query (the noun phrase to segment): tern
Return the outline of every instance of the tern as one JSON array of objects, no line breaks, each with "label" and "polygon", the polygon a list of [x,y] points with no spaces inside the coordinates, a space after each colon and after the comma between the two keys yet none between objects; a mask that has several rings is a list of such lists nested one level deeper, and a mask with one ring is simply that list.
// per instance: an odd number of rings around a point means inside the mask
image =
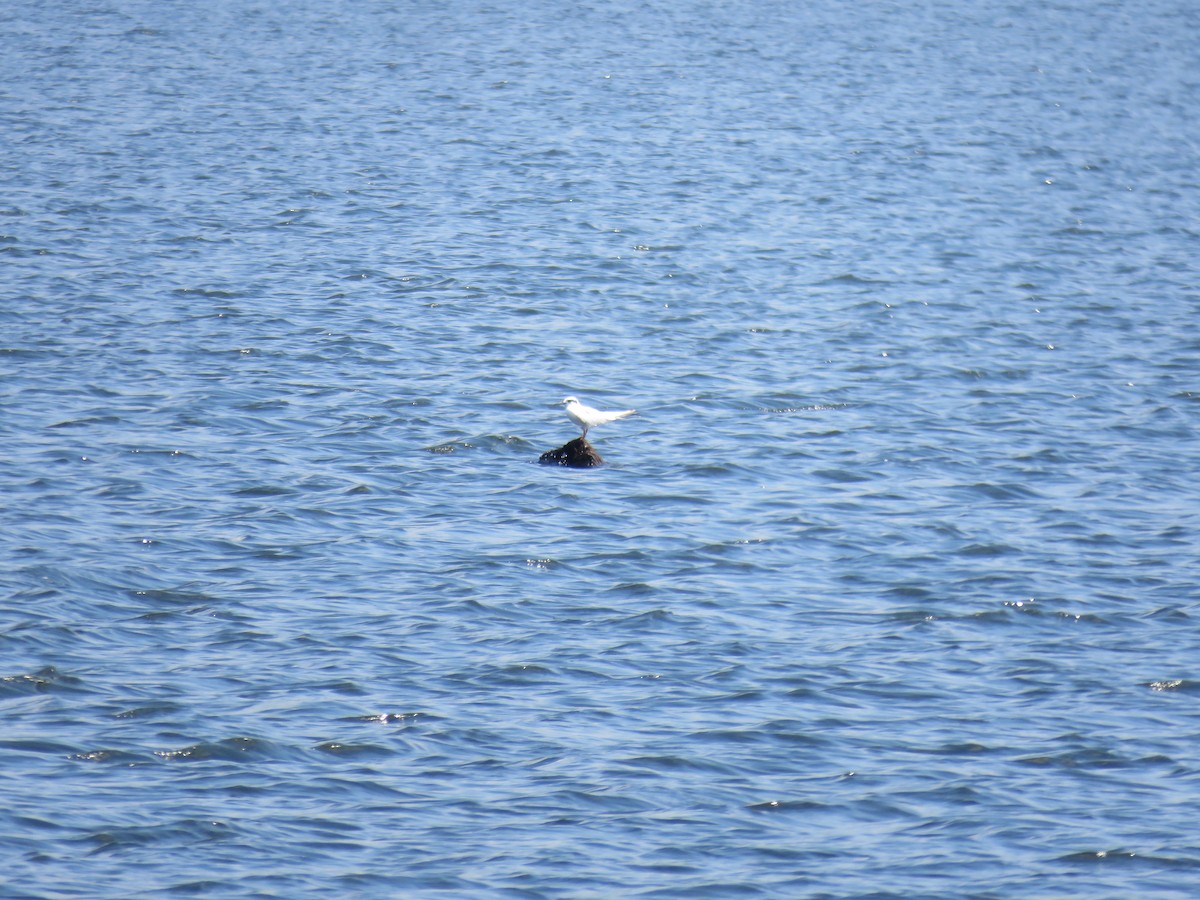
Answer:
[{"label": "tern", "polygon": [[567,416],[582,429],[581,437],[586,438],[589,428],[605,424],[634,414],[637,410],[609,411],[603,411],[581,404],[576,397],[570,396],[561,401],[564,405]]}]

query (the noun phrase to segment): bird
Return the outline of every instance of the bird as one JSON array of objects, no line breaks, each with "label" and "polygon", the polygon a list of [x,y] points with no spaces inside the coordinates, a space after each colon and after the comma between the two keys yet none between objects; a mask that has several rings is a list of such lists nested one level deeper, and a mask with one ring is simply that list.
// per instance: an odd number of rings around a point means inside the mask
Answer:
[{"label": "bird", "polygon": [[566,415],[582,429],[582,438],[586,438],[589,428],[605,424],[634,414],[637,411],[632,409],[620,411],[602,411],[580,403],[576,397],[570,396],[560,402],[565,405]]}]

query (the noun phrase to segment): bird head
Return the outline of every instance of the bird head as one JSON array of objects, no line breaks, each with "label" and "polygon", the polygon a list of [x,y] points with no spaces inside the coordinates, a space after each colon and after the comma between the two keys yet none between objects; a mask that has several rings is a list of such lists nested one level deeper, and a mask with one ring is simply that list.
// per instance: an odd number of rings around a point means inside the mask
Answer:
[{"label": "bird head", "polygon": [[577,398],[573,396],[569,396],[560,401],[562,405],[568,405],[572,403],[578,403]]}]

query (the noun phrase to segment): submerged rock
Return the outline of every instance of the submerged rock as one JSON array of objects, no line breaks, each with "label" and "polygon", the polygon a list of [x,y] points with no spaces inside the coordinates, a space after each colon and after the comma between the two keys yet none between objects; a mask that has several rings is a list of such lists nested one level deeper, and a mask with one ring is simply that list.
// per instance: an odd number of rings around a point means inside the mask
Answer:
[{"label": "submerged rock", "polygon": [[597,452],[584,437],[580,437],[573,440],[559,448],[545,452],[539,458],[539,462],[543,464],[583,468],[595,467],[603,464],[603,460]]}]

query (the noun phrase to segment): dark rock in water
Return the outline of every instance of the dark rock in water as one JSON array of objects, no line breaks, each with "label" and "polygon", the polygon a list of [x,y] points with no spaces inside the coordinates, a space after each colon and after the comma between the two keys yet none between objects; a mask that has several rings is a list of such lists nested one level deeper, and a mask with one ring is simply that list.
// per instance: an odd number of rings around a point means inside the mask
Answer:
[{"label": "dark rock in water", "polygon": [[583,468],[595,467],[603,464],[603,460],[597,452],[585,438],[580,437],[569,442],[560,448],[543,453],[538,460],[543,464]]}]

